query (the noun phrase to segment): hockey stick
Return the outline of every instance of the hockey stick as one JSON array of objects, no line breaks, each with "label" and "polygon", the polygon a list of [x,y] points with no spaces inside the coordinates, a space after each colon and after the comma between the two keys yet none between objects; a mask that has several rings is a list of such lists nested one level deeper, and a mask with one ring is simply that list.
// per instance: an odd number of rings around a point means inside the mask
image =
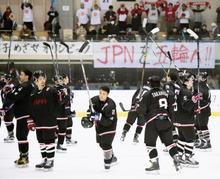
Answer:
[{"label": "hockey stick", "polygon": [[53,66],[54,66],[55,76],[59,75],[58,74],[54,60],[54,58],[52,50],[50,44],[46,42],[43,42],[43,45],[47,47],[48,48],[49,48],[51,55]]},{"label": "hockey stick", "polygon": [[144,60],[142,68],[141,79],[140,90],[139,95],[139,97],[142,92],[143,85],[144,81],[145,67],[146,67],[147,55],[148,41],[150,36],[155,34],[161,30],[157,27],[153,29],[148,33],[144,30],[146,34],[146,41],[144,54],[143,57],[144,55]]},{"label": "hockey stick", "polygon": [[57,47],[56,39],[54,38],[52,38],[53,43],[54,41],[55,51],[55,59],[57,72],[57,75],[59,75],[59,71],[58,60]]},{"label": "hockey stick", "polygon": [[[200,86],[199,88],[200,82],[200,76],[199,78],[200,74],[200,55],[199,48],[200,50],[199,43],[199,37],[195,32],[188,28],[187,31],[187,33],[195,39],[197,43],[197,84],[198,82],[197,89],[198,87],[197,92],[199,95],[200,91]],[[198,109],[200,109],[200,100],[198,100]]]},{"label": "hockey stick", "polygon": [[119,105],[123,112],[127,112],[131,110],[126,110],[124,107],[123,103],[121,102],[119,102]]},{"label": "hockey stick", "polygon": [[70,58],[70,54],[69,47],[65,42],[61,41],[60,40],[60,44],[64,45],[66,48],[68,55],[68,64],[69,76],[70,84],[72,80],[70,79],[72,79],[71,76],[71,69]]},{"label": "hockey stick", "polygon": [[89,105],[91,109],[92,114],[95,110],[94,110],[90,95],[88,82],[87,79],[85,70],[83,62],[83,55],[82,53],[85,48],[89,45],[89,41],[85,41],[82,45],[79,50],[80,56],[80,62],[83,75],[84,80],[86,87],[87,94],[89,99]]}]

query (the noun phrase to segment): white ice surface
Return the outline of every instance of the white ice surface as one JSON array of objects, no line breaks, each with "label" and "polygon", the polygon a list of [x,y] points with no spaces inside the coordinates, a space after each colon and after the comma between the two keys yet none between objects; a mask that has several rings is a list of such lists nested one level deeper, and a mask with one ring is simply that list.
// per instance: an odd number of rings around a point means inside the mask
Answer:
[{"label": "white ice surface", "polygon": [[68,147],[68,153],[56,153],[55,160],[55,166],[53,170],[49,172],[37,171],[34,169],[35,164],[41,161],[41,157],[39,147],[34,132],[29,133],[30,148],[29,157],[30,163],[28,168],[15,168],[14,161],[19,156],[18,152],[17,143],[9,144],[4,143],[3,138],[7,135],[4,123],[0,129],[0,179],[78,179],[144,179],[158,178],[165,179],[179,178],[184,179],[194,178],[203,179],[216,179],[220,177],[219,165],[220,157],[220,142],[219,138],[220,134],[220,118],[211,118],[210,121],[211,142],[213,147],[211,152],[207,152],[195,151],[195,157],[200,163],[200,168],[183,168],[181,173],[176,173],[173,166],[170,156],[162,151],[164,147],[158,139],[158,150],[161,170],[159,175],[154,175],[145,173],[145,169],[148,159],[147,151],[143,142],[143,132],[140,139],[142,141],[137,146],[132,143],[133,136],[136,125],[133,125],[126,138],[125,142],[120,142],[120,137],[125,119],[119,119],[118,123],[117,132],[113,145],[114,152],[118,159],[119,164],[111,168],[109,172],[105,172],[103,165],[103,155],[102,151],[95,142],[95,135],[94,128],[88,129],[83,129],[80,124],[80,120],[76,119],[74,121],[73,133],[74,139],[78,140],[78,144]]}]

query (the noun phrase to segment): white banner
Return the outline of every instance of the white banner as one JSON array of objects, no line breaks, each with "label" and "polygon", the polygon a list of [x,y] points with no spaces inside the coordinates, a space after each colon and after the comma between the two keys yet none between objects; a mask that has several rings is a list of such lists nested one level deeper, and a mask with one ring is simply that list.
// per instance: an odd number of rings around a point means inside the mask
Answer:
[{"label": "white banner", "polygon": [[[11,44],[11,58],[14,59],[46,59],[50,58],[51,53],[50,52],[49,48],[47,46],[43,45],[43,42],[38,42],[18,41],[13,41]],[[78,52],[78,51],[83,43],[84,42],[68,42],[66,43],[69,47],[69,57],[72,59],[79,59]],[[10,44],[8,41],[3,41],[1,42],[0,43],[0,53],[1,59],[7,59],[8,57],[9,50]],[[68,59],[67,48],[63,45],[58,42],[56,42],[57,46],[57,53],[58,59]],[[92,46],[91,44],[90,47],[86,53],[84,55],[91,59],[92,53],[93,53]],[[53,42],[47,42],[51,47],[54,57],[55,59],[55,43]]]},{"label": "white banner", "polygon": [[[100,42],[102,43],[94,43],[94,67],[97,68],[142,68],[143,64],[144,58],[143,52],[145,47],[145,43],[106,43]],[[174,64],[172,62],[171,69],[175,65],[180,68],[197,68],[197,43],[173,42],[165,42],[163,43],[158,43],[159,45],[165,52],[170,51]],[[170,68],[170,61],[160,50],[155,43],[149,43],[148,46],[146,61],[146,68]],[[215,43],[200,43],[200,68],[215,68]]]},{"label": "white banner", "polygon": [[100,0],[101,11],[102,10],[106,10],[104,11],[108,10],[110,5],[112,5],[112,0]]}]

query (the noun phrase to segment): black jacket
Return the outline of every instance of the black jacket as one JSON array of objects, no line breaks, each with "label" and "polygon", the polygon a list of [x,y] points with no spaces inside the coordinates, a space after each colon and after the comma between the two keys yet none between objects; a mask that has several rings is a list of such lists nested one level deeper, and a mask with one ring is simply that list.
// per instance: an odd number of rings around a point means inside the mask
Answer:
[{"label": "black jacket", "polygon": [[96,122],[96,130],[97,134],[101,134],[101,133],[114,131],[116,130],[117,122],[117,114],[115,102],[110,98],[106,98],[108,99],[104,102],[103,102],[99,100],[99,96],[96,96],[92,98],[91,99],[95,112],[100,113],[101,113],[102,117],[101,117],[100,121]]}]

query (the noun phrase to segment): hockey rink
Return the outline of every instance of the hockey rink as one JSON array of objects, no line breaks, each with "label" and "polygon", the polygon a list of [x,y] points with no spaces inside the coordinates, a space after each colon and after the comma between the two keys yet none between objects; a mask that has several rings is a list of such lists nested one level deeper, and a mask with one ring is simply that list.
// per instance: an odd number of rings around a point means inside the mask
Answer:
[{"label": "hockey rink", "polygon": [[95,142],[95,135],[94,128],[88,129],[81,128],[80,120],[76,118],[74,119],[73,136],[78,142],[78,144],[68,147],[67,153],[56,153],[55,158],[55,165],[53,171],[48,172],[42,171],[36,171],[34,165],[41,161],[41,157],[39,147],[35,136],[35,132],[29,132],[30,149],[29,158],[30,162],[28,168],[16,168],[14,164],[14,160],[17,159],[18,155],[17,143],[7,144],[3,142],[3,138],[6,137],[6,129],[4,123],[0,129],[0,179],[49,179],[66,179],[70,178],[75,179],[122,179],[120,178],[133,179],[159,178],[163,179],[178,178],[183,179],[197,177],[200,179],[207,178],[213,179],[220,176],[218,169],[219,169],[220,149],[220,142],[219,138],[220,134],[220,121],[219,117],[211,117],[210,122],[211,142],[213,147],[211,152],[203,152],[196,150],[195,158],[200,162],[199,168],[183,168],[180,173],[176,173],[172,163],[172,161],[168,154],[163,152],[163,144],[162,146],[159,139],[158,142],[158,148],[160,164],[161,169],[159,175],[145,173],[145,169],[148,159],[147,151],[143,142],[143,132],[140,138],[140,142],[137,146],[132,143],[135,125],[130,130],[124,142],[120,142],[120,137],[125,120],[125,118],[120,118],[118,122],[117,133],[113,144],[114,152],[118,159],[119,163],[107,172],[104,170],[103,161],[103,155],[101,150]]}]

